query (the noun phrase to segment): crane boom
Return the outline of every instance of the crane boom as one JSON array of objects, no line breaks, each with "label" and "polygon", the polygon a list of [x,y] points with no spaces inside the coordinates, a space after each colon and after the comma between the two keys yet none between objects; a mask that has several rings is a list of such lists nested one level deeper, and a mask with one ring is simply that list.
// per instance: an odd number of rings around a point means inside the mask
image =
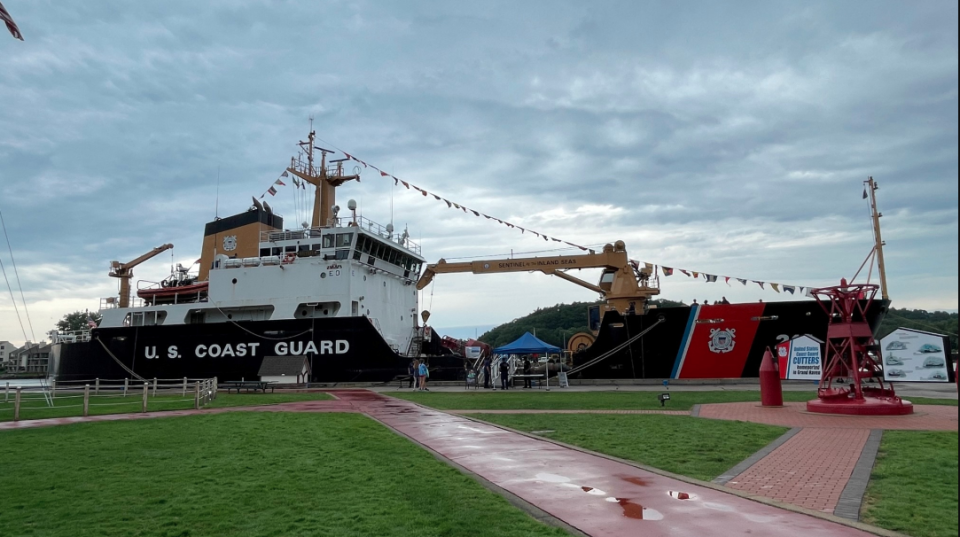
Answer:
[{"label": "crane boom", "polygon": [[[441,259],[438,263],[428,265],[417,284],[417,289],[422,290],[432,281],[436,274],[471,272],[475,274],[483,274],[538,271],[556,276],[601,294],[607,302],[607,309],[616,309],[622,313],[631,310],[643,309],[649,297],[660,294],[659,288],[649,286],[649,279],[652,273],[651,267],[638,268],[636,272],[629,260],[623,241],[617,241],[613,244],[605,245],[602,252],[577,255],[484,260],[451,263]],[[595,285],[570,275],[568,269],[600,268],[604,269],[599,283]]]},{"label": "crane boom", "polygon": [[126,263],[121,263],[115,260],[111,262],[111,270],[108,276],[120,278],[120,292],[119,307],[124,308],[129,307],[129,301],[130,287],[129,282],[133,275],[133,268],[147,260],[169,249],[174,248],[172,244],[167,243],[155,248],[148,252]]}]

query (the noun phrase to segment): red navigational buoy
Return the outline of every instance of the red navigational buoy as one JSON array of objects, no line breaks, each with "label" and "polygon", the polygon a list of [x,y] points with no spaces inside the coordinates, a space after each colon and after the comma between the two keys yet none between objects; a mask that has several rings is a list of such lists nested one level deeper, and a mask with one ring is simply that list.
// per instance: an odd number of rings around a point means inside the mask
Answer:
[{"label": "red navigational buoy", "polygon": [[759,376],[762,407],[779,407],[783,406],[783,401],[781,381],[779,371],[777,365],[769,348],[768,347],[764,354],[759,370]]}]

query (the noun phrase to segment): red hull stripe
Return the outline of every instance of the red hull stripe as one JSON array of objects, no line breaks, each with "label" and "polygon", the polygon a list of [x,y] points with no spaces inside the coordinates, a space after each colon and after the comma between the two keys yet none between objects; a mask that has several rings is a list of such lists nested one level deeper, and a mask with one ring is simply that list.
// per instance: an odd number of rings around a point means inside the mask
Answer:
[{"label": "red hull stripe", "polygon": [[758,318],[763,315],[764,303],[751,304],[721,305],[701,305],[690,338],[685,343],[684,355],[676,378],[736,378],[741,377],[760,323]]}]

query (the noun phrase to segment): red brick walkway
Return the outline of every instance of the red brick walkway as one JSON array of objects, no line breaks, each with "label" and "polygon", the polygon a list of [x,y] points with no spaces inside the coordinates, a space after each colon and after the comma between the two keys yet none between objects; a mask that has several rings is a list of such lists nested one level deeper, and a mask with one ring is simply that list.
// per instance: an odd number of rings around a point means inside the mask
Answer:
[{"label": "red brick walkway", "polygon": [[834,513],[863,450],[871,429],[888,430],[958,430],[958,408],[949,406],[915,405],[915,414],[904,416],[844,416],[807,413],[805,403],[787,403],[781,408],[763,407],[754,402],[742,403],[707,404],[700,407],[700,418],[745,421],[791,427],[803,427],[801,431],[755,464],[726,483],[728,487],[811,509]]},{"label": "red brick walkway", "polygon": [[898,430],[958,430],[958,406],[925,405],[915,405],[915,414],[903,416],[845,416],[808,413],[805,409],[805,403],[785,403],[785,407],[777,408],[763,407],[755,402],[738,403],[706,404],[701,406],[699,417],[716,419],[744,421],[791,427],[844,428]]},{"label": "red brick walkway", "polygon": [[833,513],[869,435],[869,429],[833,429],[805,428],[760,461],[727,483],[728,487],[811,509]]}]

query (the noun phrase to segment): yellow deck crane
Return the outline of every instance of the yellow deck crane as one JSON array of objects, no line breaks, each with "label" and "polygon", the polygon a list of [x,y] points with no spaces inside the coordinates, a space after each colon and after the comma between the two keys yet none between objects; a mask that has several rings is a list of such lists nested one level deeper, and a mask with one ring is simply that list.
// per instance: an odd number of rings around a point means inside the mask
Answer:
[{"label": "yellow deck crane", "polygon": [[[599,293],[605,300],[603,312],[615,310],[621,313],[635,312],[644,313],[648,299],[660,293],[659,288],[650,286],[650,278],[653,273],[653,265],[646,264],[635,268],[628,258],[624,242],[618,241],[605,245],[602,252],[578,255],[487,260],[455,263],[449,263],[442,259],[436,264],[427,265],[423,274],[417,284],[417,289],[421,290],[429,284],[436,274],[471,272],[475,274],[484,274],[529,271],[538,271],[556,276]],[[595,285],[570,275],[569,269],[603,268],[599,283]]]},{"label": "yellow deck crane", "polygon": [[120,290],[119,307],[124,308],[129,307],[130,281],[133,275],[133,268],[145,261],[169,249],[173,248],[173,245],[168,243],[155,248],[149,252],[142,255],[126,263],[121,263],[115,260],[111,262],[111,270],[108,276],[120,278]]}]

